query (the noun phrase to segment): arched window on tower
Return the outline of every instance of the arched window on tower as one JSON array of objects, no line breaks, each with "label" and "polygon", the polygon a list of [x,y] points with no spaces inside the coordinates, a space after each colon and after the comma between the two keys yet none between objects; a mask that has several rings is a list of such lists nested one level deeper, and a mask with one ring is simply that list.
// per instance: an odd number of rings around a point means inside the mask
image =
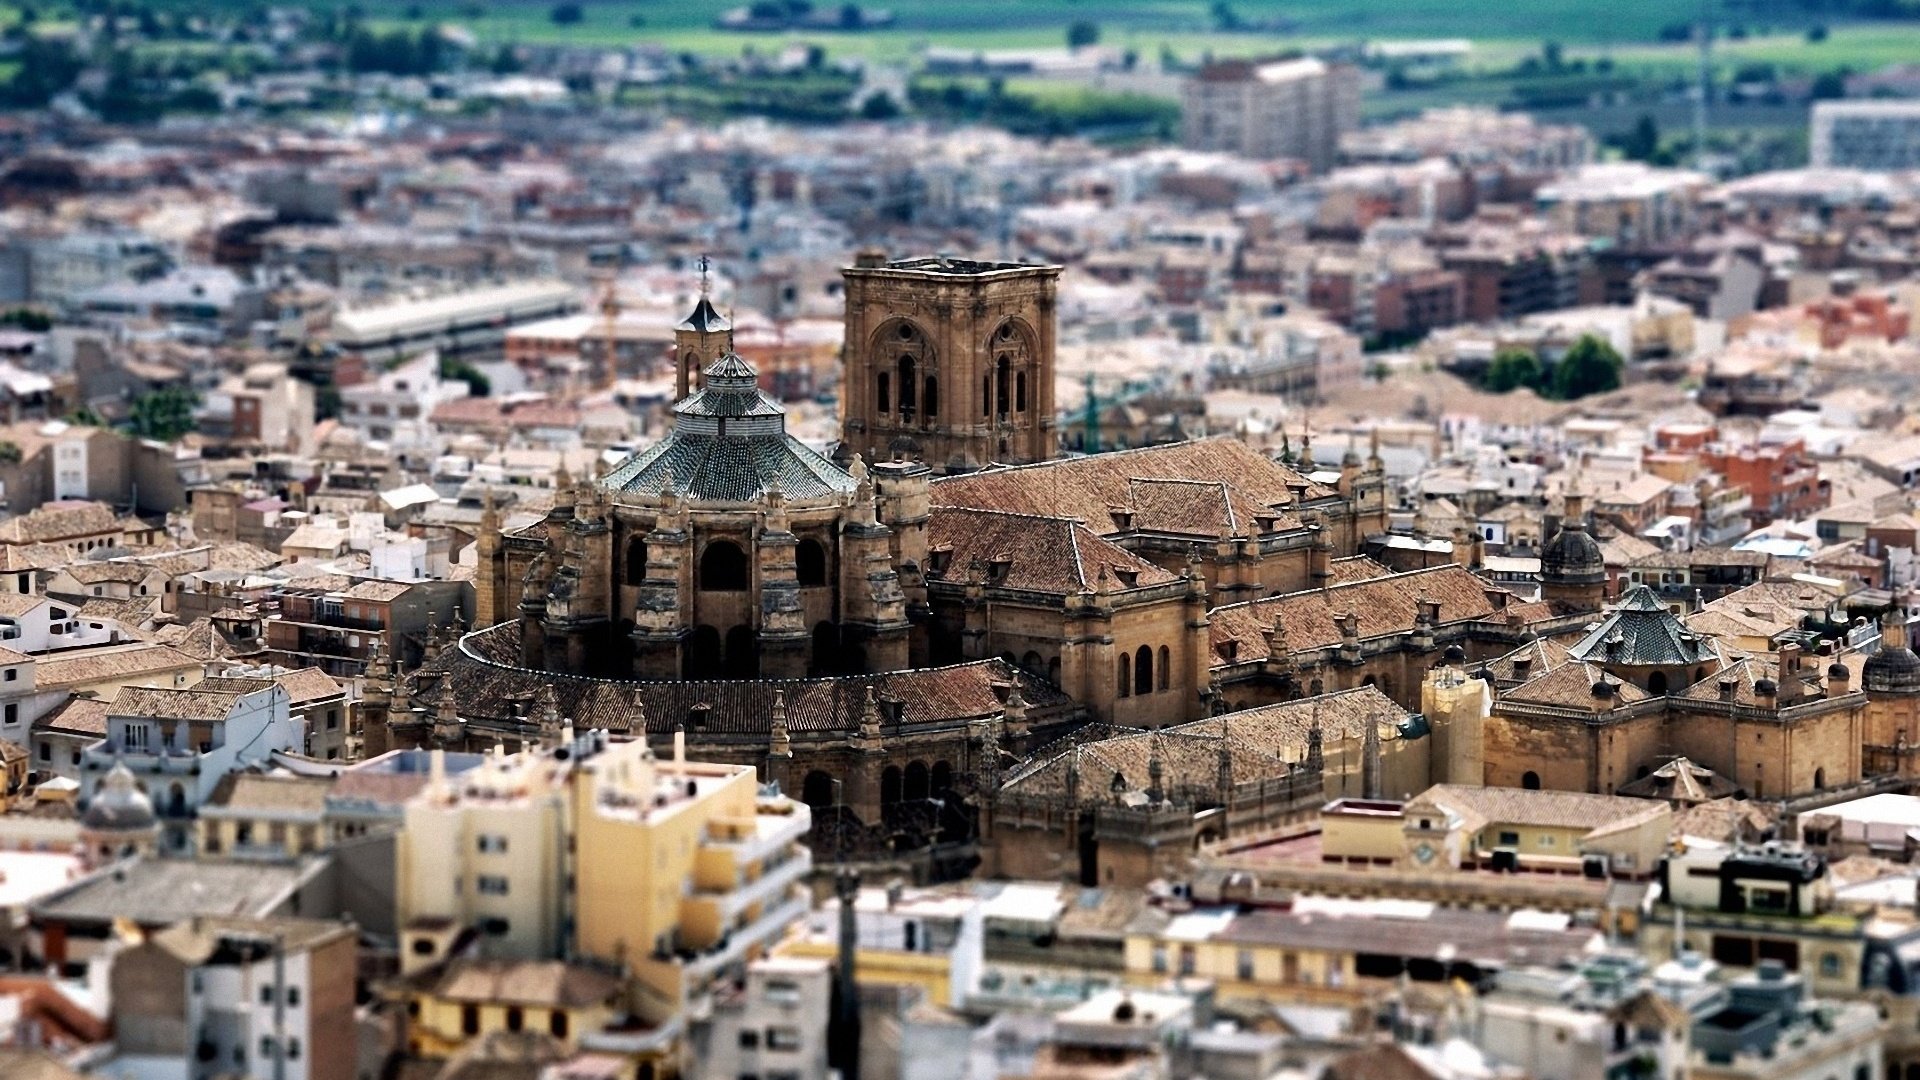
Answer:
[{"label": "arched window on tower", "polygon": [[996,415],[1002,418],[1007,417],[1010,395],[1011,358],[1007,355],[1002,353],[996,360]]},{"label": "arched window on tower", "polygon": [[899,413],[903,419],[911,417],[915,410],[916,400],[916,363],[912,356],[902,354],[898,361],[899,401]]},{"label": "arched window on tower", "polygon": [[1129,654],[1121,653],[1117,660],[1117,689],[1119,698],[1125,698],[1130,696],[1132,691],[1131,662]]},{"label": "arched window on tower", "polygon": [[819,541],[809,537],[800,540],[796,549],[796,571],[797,583],[803,587],[814,587],[827,585],[827,559],[825,549]]},{"label": "arched window on tower", "polygon": [[924,392],[922,400],[923,416],[928,419],[937,418],[939,411],[939,394],[937,377],[929,374],[924,380]]},{"label": "arched window on tower", "polygon": [[1138,695],[1150,694],[1154,689],[1154,658],[1151,646],[1141,645],[1134,656],[1134,692]]},{"label": "arched window on tower", "polygon": [[1157,690],[1164,691],[1169,690],[1170,680],[1170,651],[1168,647],[1163,645],[1158,649]]},{"label": "arched window on tower", "polygon": [[739,591],[749,588],[749,570],[746,555],[738,545],[726,540],[713,540],[707,546],[700,561],[698,588],[711,591]]},{"label": "arched window on tower", "polygon": [[1015,412],[1025,412],[1027,408],[1027,386],[1024,370],[1016,375],[1015,406]]},{"label": "arched window on tower", "polygon": [[627,585],[636,586],[644,582],[647,572],[648,550],[644,538],[636,536],[630,539],[627,549],[625,564],[625,581]]},{"label": "arched window on tower", "polygon": [[891,378],[890,373],[882,371],[876,375],[876,405],[878,413],[886,413],[891,411],[891,403],[890,386]]}]

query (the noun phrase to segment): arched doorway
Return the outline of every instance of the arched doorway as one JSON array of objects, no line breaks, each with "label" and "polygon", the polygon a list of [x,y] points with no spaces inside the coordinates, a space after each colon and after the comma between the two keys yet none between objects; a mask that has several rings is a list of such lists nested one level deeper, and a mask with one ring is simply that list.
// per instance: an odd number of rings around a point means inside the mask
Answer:
[{"label": "arched doorway", "polygon": [[802,788],[802,801],[815,810],[821,810],[834,806],[834,780],[829,774],[819,771],[811,771],[804,777]]},{"label": "arched doorway", "polygon": [[718,678],[723,673],[722,656],[722,639],[718,630],[710,626],[702,625],[694,628],[683,644],[682,672],[685,679],[694,680]]},{"label": "arched doorway", "polygon": [[727,540],[712,540],[705,549],[700,560],[698,588],[711,591],[740,591],[749,588],[749,568],[746,554],[737,544]]},{"label": "arched doorway", "polygon": [[902,793],[903,799],[910,801],[927,799],[930,793],[930,773],[927,765],[922,760],[909,763],[905,771]]},{"label": "arched doorway", "polygon": [[840,629],[831,622],[823,621],[815,625],[812,635],[812,670],[815,675],[832,675],[840,672]]},{"label": "arched doorway", "polygon": [[1668,679],[1665,672],[1655,671],[1649,676],[1647,689],[1651,695],[1665,695],[1668,691]]},{"label": "arched doorway", "polygon": [[828,582],[827,559],[825,549],[819,541],[811,538],[805,538],[799,541],[796,550],[796,575],[798,584],[803,587],[825,586]]},{"label": "arched doorway", "polygon": [[1816,790],[1823,790],[1826,786],[1823,766],[1815,769],[1813,779],[1813,785]]},{"label": "arched doorway", "polygon": [[751,627],[740,625],[730,629],[725,637],[724,660],[724,671],[728,679],[748,679],[757,678],[759,673],[759,652],[756,634]]},{"label": "arched doorway", "polygon": [[1528,771],[1523,774],[1521,782],[1522,788],[1528,790],[1539,790],[1541,787],[1541,781],[1539,775],[1533,771]]}]

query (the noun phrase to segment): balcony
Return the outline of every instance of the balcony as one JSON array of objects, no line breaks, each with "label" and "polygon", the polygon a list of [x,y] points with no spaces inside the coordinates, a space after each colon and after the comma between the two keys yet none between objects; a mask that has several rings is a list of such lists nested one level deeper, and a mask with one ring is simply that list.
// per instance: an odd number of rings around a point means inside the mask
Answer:
[{"label": "balcony", "polygon": [[722,939],[722,943],[686,962],[685,969],[688,977],[698,983],[709,981],[722,969],[741,960],[749,950],[764,946],[785,932],[788,927],[805,918],[811,907],[810,898],[801,894],[763,913],[760,918],[732,932]]},{"label": "balcony", "polygon": [[805,837],[811,828],[811,811],[806,805],[795,802],[791,813],[786,815],[761,813],[755,815],[750,832],[740,839],[707,839],[707,845],[730,853],[737,865],[760,861],[775,855],[783,848]]},{"label": "balcony", "polygon": [[717,903],[722,923],[729,923],[753,905],[778,896],[786,889],[806,876],[812,866],[811,852],[802,846],[793,856],[776,866],[768,869],[756,880],[739,885],[727,890],[696,893],[691,899],[696,902]]}]

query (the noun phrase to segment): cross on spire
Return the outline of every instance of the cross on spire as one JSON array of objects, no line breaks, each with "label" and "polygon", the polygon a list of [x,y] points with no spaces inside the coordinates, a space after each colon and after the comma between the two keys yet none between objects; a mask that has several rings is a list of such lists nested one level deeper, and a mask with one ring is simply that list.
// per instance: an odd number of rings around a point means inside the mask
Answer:
[{"label": "cross on spire", "polygon": [[703,297],[709,295],[711,282],[710,277],[710,258],[704,253],[697,259],[697,264],[700,274],[700,292]]}]

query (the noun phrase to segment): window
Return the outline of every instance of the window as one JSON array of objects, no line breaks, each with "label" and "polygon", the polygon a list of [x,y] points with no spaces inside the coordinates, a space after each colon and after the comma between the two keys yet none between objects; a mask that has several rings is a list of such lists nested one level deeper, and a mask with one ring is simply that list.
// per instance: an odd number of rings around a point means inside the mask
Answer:
[{"label": "window", "polygon": [[1839,954],[1830,952],[1822,955],[1819,962],[1819,969],[1821,976],[1830,978],[1838,976],[1841,970],[1842,960]]},{"label": "window", "polygon": [[1520,842],[1520,838],[1518,833],[1513,831],[1501,831],[1499,834],[1498,845],[1505,847],[1516,847]]},{"label": "window", "polygon": [[509,1032],[518,1032],[524,1029],[524,1010],[518,1006],[509,1006],[506,1011],[506,1027]]},{"label": "window", "polygon": [[301,1052],[300,1040],[296,1037],[289,1037],[287,1048],[286,1057],[290,1060],[298,1060]]},{"label": "window", "polygon": [[269,1036],[264,1036],[260,1039],[259,1046],[259,1054],[262,1059],[272,1059],[275,1055],[275,1044],[273,1039]]},{"label": "window", "polygon": [[125,740],[126,746],[130,749],[143,750],[148,746],[149,730],[146,724],[133,723],[126,725],[125,732],[126,736]]},{"label": "window", "polygon": [[1153,948],[1152,955],[1152,971],[1163,974],[1168,971],[1168,956],[1165,946],[1156,944]]},{"label": "window", "polygon": [[300,1002],[300,991],[298,986],[288,986],[285,991],[286,1004],[290,1007],[297,1007]]},{"label": "window", "polygon": [[1128,654],[1122,652],[1117,661],[1118,685],[1118,697],[1123,698],[1129,697],[1132,691],[1131,659]]},{"label": "window", "polygon": [[44,742],[38,746],[38,757],[40,761],[46,762],[50,762],[51,758],[51,745]]},{"label": "window", "polygon": [[463,1034],[471,1036],[479,1034],[480,1026],[479,1006],[472,1004],[462,1006],[462,1016],[461,1025]]},{"label": "window", "polygon": [[876,400],[877,412],[886,413],[891,410],[890,387],[891,373],[882,372],[877,375],[876,384]]},{"label": "window", "polygon": [[325,726],[327,730],[336,730],[339,725],[339,714],[337,709],[329,709],[326,714]]},{"label": "window", "polygon": [[750,1029],[739,1032],[739,1046],[743,1049],[757,1049],[759,1044],[759,1031]]},{"label": "window", "polygon": [[1237,978],[1243,981],[1251,981],[1254,977],[1254,961],[1253,954],[1247,950],[1238,950],[1236,958],[1236,972]]},{"label": "window", "polygon": [[1193,975],[1196,969],[1197,961],[1197,952],[1195,946],[1188,944],[1180,945],[1179,959],[1179,973],[1183,976]]},{"label": "window", "polygon": [[796,1051],[802,1048],[802,1040],[798,1029],[791,1027],[773,1027],[766,1030],[766,1044],[768,1049],[778,1051]]},{"label": "window", "polygon": [[504,836],[481,834],[476,839],[477,850],[483,854],[505,854],[508,850],[508,839]]},{"label": "window", "polygon": [[1160,691],[1165,691],[1169,689],[1170,681],[1170,649],[1164,645],[1159,648],[1157,657],[1158,663],[1156,689]]},{"label": "window", "polygon": [[8,682],[17,681],[18,675],[18,668],[5,668],[4,680]]},{"label": "window", "polygon": [[493,875],[477,875],[475,880],[476,884],[476,889],[481,895],[506,896],[509,892],[509,882],[507,878]]},{"label": "window", "polygon": [[569,1029],[569,1020],[568,1015],[563,1009],[553,1009],[549,1015],[549,1031],[552,1036],[559,1039],[564,1039],[568,1037]]}]

